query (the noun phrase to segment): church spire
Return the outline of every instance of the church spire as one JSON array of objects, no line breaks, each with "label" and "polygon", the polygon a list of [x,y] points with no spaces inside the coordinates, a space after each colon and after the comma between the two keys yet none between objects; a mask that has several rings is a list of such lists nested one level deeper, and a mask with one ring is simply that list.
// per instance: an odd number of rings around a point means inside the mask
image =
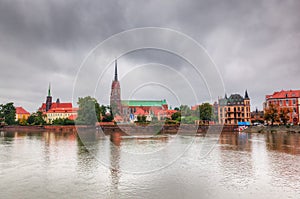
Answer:
[{"label": "church spire", "polygon": [[48,96],[51,96],[51,84],[49,82],[48,92]]},{"label": "church spire", "polygon": [[115,61],[115,76],[114,80],[117,81],[118,81],[117,67],[117,58]]},{"label": "church spire", "polygon": [[245,99],[249,99],[248,93],[246,89],[245,94]]}]

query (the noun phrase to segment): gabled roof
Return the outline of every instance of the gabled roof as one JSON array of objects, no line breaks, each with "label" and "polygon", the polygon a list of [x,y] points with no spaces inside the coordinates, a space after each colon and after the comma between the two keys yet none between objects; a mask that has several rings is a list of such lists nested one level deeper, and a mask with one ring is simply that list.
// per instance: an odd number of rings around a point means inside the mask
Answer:
[{"label": "gabled roof", "polygon": [[266,95],[266,99],[273,99],[288,98],[299,98],[300,96],[300,90],[292,90],[284,91],[286,90],[282,90],[278,92],[275,92],[271,95]]},{"label": "gabled roof", "polygon": [[121,100],[122,105],[125,106],[149,106],[147,107],[156,106],[160,106],[165,105],[167,104],[166,100]]},{"label": "gabled roof", "polygon": [[16,114],[31,114],[27,111],[22,107],[16,107]]},{"label": "gabled roof", "polygon": [[238,102],[244,102],[244,99],[241,95],[237,94],[233,94],[228,98],[228,102],[231,104],[236,104]]}]

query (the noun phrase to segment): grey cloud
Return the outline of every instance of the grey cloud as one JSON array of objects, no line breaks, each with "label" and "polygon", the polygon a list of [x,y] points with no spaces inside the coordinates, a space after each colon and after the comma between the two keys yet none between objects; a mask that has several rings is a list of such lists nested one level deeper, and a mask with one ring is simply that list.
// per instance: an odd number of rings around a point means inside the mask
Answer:
[{"label": "grey cloud", "polygon": [[[217,65],[223,78],[227,94],[236,92],[243,93],[247,87],[252,101],[252,108],[258,106],[260,109],[265,95],[281,89],[299,89],[300,82],[299,78],[300,48],[300,22],[299,18],[300,2],[296,0],[283,1],[279,0],[271,1],[267,0],[243,1],[236,0],[226,1],[213,0],[209,1],[161,1],[157,0],[147,1],[57,1],[12,1],[0,0],[0,64],[1,68],[0,83],[0,103],[12,101],[32,111],[36,110],[45,97],[48,83],[52,83],[54,98],[60,97],[64,101],[71,101],[72,89],[76,74],[80,64],[90,50],[100,42],[112,35],[131,28],[151,26],[165,27],[180,31],[192,37],[205,47]],[[158,57],[152,57],[147,53],[140,53],[133,57],[125,56],[124,61],[120,60],[120,68],[122,63],[126,65],[119,71],[124,73],[130,68],[128,64],[147,63],[155,58],[158,62],[165,63],[180,71],[184,71],[187,66],[183,63],[177,63],[178,60],[166,56]],[[106,94],[109,94],[109,88],[103,88]],[[105,101],[104,97],[100,96],[101,100]],[[112,75],[106,78],[111,79]]]}]

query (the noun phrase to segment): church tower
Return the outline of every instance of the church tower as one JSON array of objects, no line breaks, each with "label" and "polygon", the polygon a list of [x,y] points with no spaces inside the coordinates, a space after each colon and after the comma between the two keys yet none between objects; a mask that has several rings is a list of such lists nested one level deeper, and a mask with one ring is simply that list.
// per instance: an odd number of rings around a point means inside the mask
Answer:
[{"label": "church tower", "polygon": [[117,60],[115,60],[115,69],[114,80],[112,82],[111,90],[110,103],[111,109],[114,116],[117,114],[121,115],[121,97],[120,84],[118,80],[117,67]]},{"label": "church tower", "polygon": [[52,104],[52,100],[51,91],[50,92],[51,89],[50,84],[49,82],[48,94],[46,100],[46,112],[51,109]]}]

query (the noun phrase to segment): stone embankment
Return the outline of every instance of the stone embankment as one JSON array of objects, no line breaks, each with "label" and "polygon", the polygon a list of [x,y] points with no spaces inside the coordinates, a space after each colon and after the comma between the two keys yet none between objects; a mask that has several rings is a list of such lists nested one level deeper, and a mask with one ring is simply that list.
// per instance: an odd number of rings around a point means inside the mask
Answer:
[{"label": "stone embankment", "polygon": [[243,132],[252,133],[300,133],[300,126],[253,126],[248,128]]}]

